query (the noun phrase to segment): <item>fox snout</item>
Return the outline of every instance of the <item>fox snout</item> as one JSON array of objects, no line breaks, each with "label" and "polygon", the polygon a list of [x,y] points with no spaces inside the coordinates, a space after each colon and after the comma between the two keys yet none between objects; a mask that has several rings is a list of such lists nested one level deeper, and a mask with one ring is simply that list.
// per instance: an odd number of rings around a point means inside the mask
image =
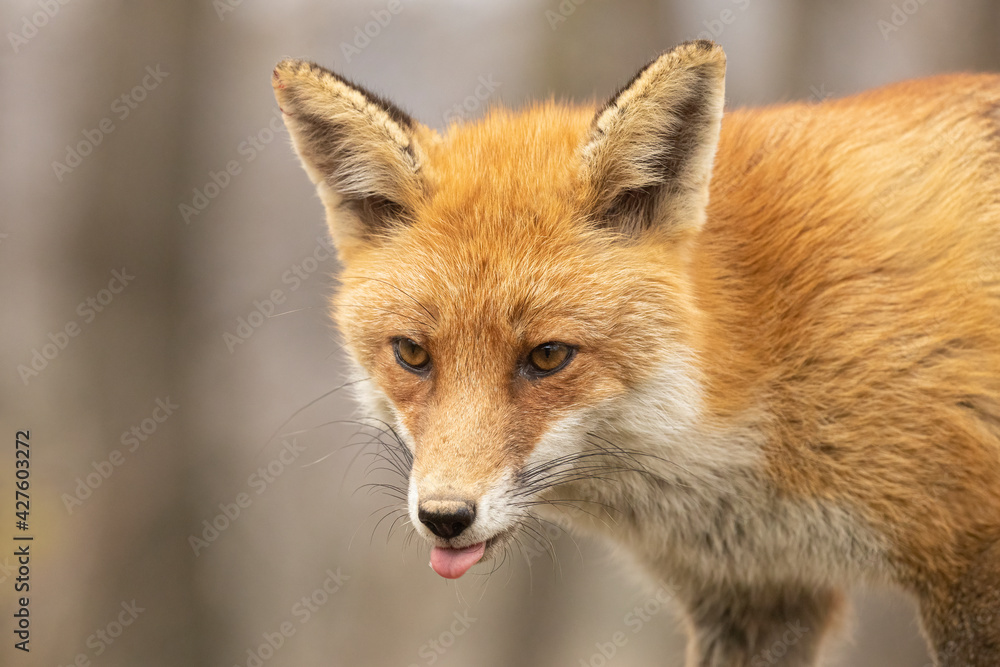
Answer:
[{"label": "fox snout", "polygon": [[431,497],[418,502],[418,520],[435,535],[443,539],[450,539],[460,536],[476,519],[476,503],[466,499],[440,499]]},{"label": "fox snout", "polygon": [[[432,547],[429,564],[436,573],[445,578],[457,579],[486,556],[487,546],[495,542],[497,535],[487,524],[491,523],[481,512],[477,514],[477,506],[482,502],[467,496],[458,496],[454,492],[421,494],[413,484],[410,495],[417,498],[414,508],[411,504],[411,512],[426,529],[437,538],[439,543]],[[456,548],[456,543],[463,545]]]},{"label": "fox snout", "polygon": [[485,541],[507,528],[507,477],[484,477],[478,480],[461,480],[456,465],[442,468],[442,474],[450,474],[451,479],[441,480],[441,474],[424,474],[418,469],[411,473],[409,496],[409,512],[411,522],[425,539],[434,544],[447,547],[465,546],[471,542]]}]

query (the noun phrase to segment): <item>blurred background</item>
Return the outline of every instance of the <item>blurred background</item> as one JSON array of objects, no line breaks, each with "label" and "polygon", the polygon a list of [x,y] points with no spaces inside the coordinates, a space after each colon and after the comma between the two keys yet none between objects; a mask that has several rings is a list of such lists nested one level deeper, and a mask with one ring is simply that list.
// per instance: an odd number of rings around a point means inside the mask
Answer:
[{"label": "blurred background", "polygon": [[[656,1],[560,0],[187,1],[7,0],[0,9],[0,111],[0,313],[0,434],[0,494],[5,521],[0,552],[0,665],[132,666],[434,665],[479,667],[682,665],[683,635],[678,619],[600,545],[553,532],[552,555],[533,549],[493,573],[446,583],[427,568],[427,547],[407,541],[393,515],[378,523],[393,499],[364,487],[369,459],[352,460],[362,443],[343,381],[342,353],[324,312],[338,266],[326,251],[321,207],[288,144],[270,89],[270,70],[282,56],[308,57],[383,93],[432,127],[480,116],[490,104],[519,105],[532,98],[603,99],[657,53],[685,39],[708,37],[728,51],[728,107],[838,96],[901,79],[955,70],[1000,70],[1000,5],[992,0],[770,0]],[[858,591],[850,627],[829,648],[827,664],[848,667],[923,667],[928,661],[910,601],[890,593]],[[31,431],[31,652],[13,650],[13,440],[23,428]]]}]

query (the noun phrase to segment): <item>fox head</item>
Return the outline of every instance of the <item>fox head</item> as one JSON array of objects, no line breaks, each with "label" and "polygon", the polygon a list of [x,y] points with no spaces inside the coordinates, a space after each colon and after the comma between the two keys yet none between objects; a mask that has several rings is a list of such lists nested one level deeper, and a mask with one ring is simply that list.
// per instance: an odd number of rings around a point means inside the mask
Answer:
[{"label": "fox head", "polygon": [[725,57],[720,47],[703,40],[684,44],[654,60],[599,109],[546,103],[517,112],[496,108],[476,124],[452,124],[443,135],[417,122],[393,104],[314,64],[286,59],[275,68],[272,83],[295,148],[322,201],[343,268],[333,314],[357,368],[366,406],[392,426],[412,456],[408,495],[410,519],[417,531],[434,544],[430,563],[442,577],[459,577],[474,563],[503,549],[537,507],[576,485],[591,483],[622,450],[609,443],[642,420],[636,396],[668,374],[679,382],[657,395],[659,413],[685,419],[697,410],[697,385],[686,344],[697,316],[689,297],[689,251],[703,224],[723,108]]}]

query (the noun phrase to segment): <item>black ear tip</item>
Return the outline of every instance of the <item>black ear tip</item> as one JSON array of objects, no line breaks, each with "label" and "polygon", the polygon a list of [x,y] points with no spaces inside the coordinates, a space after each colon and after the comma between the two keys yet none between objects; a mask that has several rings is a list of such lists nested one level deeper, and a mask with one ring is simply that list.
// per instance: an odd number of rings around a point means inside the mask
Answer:
[{"label": "black ear tip", "polygon": [[717,68],[724,71],[727,59],[724,49],[718,44],[710,40],[700,39],[682,43],[673,49],[669,54],[673,54],[675,59],[690,66],[707,66],[711,69]]},{"label": "black ear tip", "polygon": [[710,40],[702,39],[683,42],[680,46],[689,46],[699,50],[710,51],[718,47],[716,43]]},{"label": "black ear tip", "polygon": [[286,57],[279,61],[272,71],[272,81],[284,83],[295,78],[306,78],[321,79],[328,76],[353,86],[350,82],[328,69],[310,60],[290,57]]},{"label": "black ear tip", "polygon": [[311,87],[317,82],[326,79],[331,79],[360,93],[370,102],[381,108],[399,125],[405,129],[412,130],[416,128],[416,122],[408,113],[386,98],[337,73],[310,60],[294,58],[285,58],[278,63],[272,72],[272,85],[276,91],[288,88],[295,88],[301,84]]},{"label": "black ear tip", "polygon": [[674,48],[670,53],[678,54],[682,59],[687,58],[691,58],[699,62],[714,61],[724,64],[726,60],[725,52],[720,45],[710,40],[702,39],[685,42]]}]

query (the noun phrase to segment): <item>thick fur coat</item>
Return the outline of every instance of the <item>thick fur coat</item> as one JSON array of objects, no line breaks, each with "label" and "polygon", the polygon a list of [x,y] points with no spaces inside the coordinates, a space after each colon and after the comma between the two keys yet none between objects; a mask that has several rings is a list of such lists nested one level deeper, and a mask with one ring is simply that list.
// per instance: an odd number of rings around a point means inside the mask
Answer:
[{"label": "thick fur coat", "polygon": [[492,558],[538,516],[609,537],[676,594],[688,614],[691,666],[758,666],[791,622],[810,628],[782,657],[784,666],[814,665],[826,629],[836,624],[845,588],[858,583],[899,586],[914,595],[938,666],[1000,665],[1000,76],[956,75],[903,83],[840,100],[723,113],[725,58],[721,48],[704,41],[683,44],[653,61],[600,108],[543,103],[518,112],[496,107],[484,119],[436,133],[366,90],[306,61],[286,60],[274,70],[273,84],[294,144],[323,201],[344,270],[333,313],[347,344],[364,404],[397,434],[406,453],[410,517],[416,530],[433,544],[432,563],[443,576],[460,576],[475,560]]}]

